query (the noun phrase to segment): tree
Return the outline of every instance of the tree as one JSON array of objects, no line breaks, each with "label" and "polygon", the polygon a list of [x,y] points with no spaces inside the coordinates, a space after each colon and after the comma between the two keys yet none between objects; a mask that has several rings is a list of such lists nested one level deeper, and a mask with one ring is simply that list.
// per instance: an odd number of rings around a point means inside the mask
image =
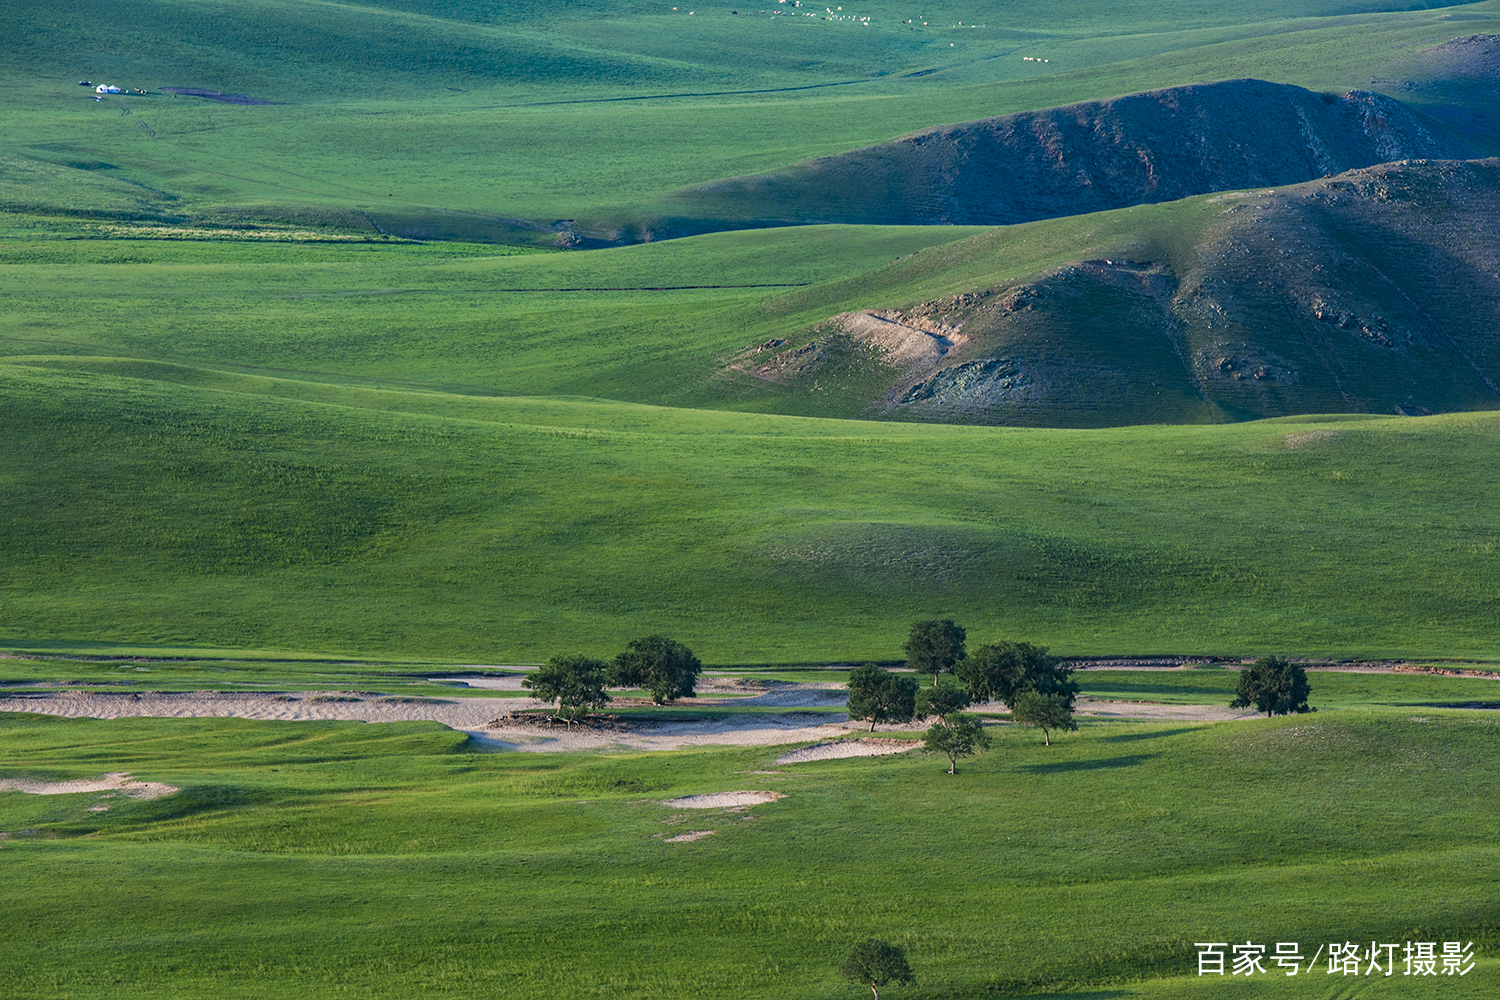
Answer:
[{"label": "tree", "polygon": [[914,679],[898,675],[873,664],[868,664],[851,670],[848,683],[848,712],[851,720],[870,720],[872,733],[877,722],[905,723],[914,717],[918,685]]},{"label": "tree", "polygon": [[1278,657],[1262,657],[1251,666],[1241,671],[1235,699],[1229,705],[1234,708],[1245,708],[1253,705],[1268,716],[1310,712],[1307,702],[1310,691],[1305,669],[1300,665]]},{"label": "tree", "polygon": [[558,711],[555,715],[566,715],[570,725],[581,712],[601,707],[610,700],[605,690],[608,668],[604,661],[581,655],[564,655],[554,657],[522,681],[522,686],[532,690],[541,701],[558,701]]},{"label": "tree", "polygon": [[956,774],[956,765],[958,757],[968,757],[990,747],[990,736],[975,717],[961,714],[950,714],[928,729],[925,735],[923,748],[925,752],[944,754],[951,760],[949,774]]},{"label": "tree", "polygon": [[1040,728],[1044,734],[1044,744],[1050,746],[1049,730],[1077,730],[1077,725],[1073,718],[1072,708],[1067,697],[1061,693],[1044,694],[1035,690],[1028,689],[1020,692],[1010,704],[1013,719],[1021,724]]},{"label": "tree", "polygon": [[916,984],[916,979],[907,960],[904,949],[881,940],[872,938],[855,945],[837,971],[850,982],[869,985],[877,1000],[879,1000],[878,987],[894,983]]},{"label": "tree", "polygon": [[905,644],[906,665],[920,673],[932,673],[936,685],[939,673],[952,671],[954,666],[965,657],[966,630],[949,619],[916,622],[911,625],[908,638]]},{"label": "tree", "polygon": [[616,657],[612,665],[611,680],[615,686],[644,688],[650,692],[654,703],[659,705],[684,697],[695,697],[695,684],[703,665],[688,647],[665,636],[657,634],[629,641],[626,651]]},{"label": "tree", "polygon": [[956,673],[975,703],[995,700],[1002,701],[1013,708],[1015,698],[1021,691],[1032,690],[1042,694],[1057,694],[1065,697],[1068,708],[1072,709],[1079,687],[1071,678],[1073,668],[1062,664],[1054,657],[1049,656],[1047,648],[1034,646],[1028,643],[1002,641],[982,646],[957,666]]},{"label": "tree", "polygon": [[917,695],[915,716],[923,718],[935,717],[945,717],[960,712],[972,703],[966,690],[961,686],[949,684],[920,689]]}]

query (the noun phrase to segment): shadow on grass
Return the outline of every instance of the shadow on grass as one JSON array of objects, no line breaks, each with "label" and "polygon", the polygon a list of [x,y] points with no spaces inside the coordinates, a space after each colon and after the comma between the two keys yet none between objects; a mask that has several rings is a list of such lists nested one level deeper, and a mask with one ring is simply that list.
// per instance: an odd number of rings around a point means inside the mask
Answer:
[{"label": "shadow on grass", "polygon": [[257,807],[284,801],[286,796],[267,789],[223,785],[187,786],[172,795],[140,803],[126,813],[124,818],[133,823],[144,824],[181,820],[207,813],[250,807]]},{"label": "shadow on grass", "polygon": [[1045,1000],[1061,996],[1076,1000],[1114,1000],[1118,998],[1138,995],[1122,990],[1100,990],[1087,992],[1071,993],[1053,993],[1018,995],[1013,1000]]},{"label": "shadow on grass", "polygon": [[1087,696],[1104,699],[1117,698],[1124,696],[1142,698],[1154,695],[1192,697],[1223,693],[1233,697],[1235,690],[1234,684],[1215,685],[1155,683],[1120,681],[1111,681],[1081,685],[1081,693]]},{"label": "shadow on grass", "polygon": [[1113,769],[1137,766],[1159,755],[1155,754],[1137,754],[1097,760],[1089,760],[1027,765],[1023,769],[1035,774],[1075,772],[1094,770]]},{"label": "shadow on grass", "polygon": [[1111,743],[1120,743],[1151,739],[1162,738],[1194,732],[1197,728],[1181,728],[1177,729],[1140,733],[1124,734],[1102,738],[1102,742]]}]

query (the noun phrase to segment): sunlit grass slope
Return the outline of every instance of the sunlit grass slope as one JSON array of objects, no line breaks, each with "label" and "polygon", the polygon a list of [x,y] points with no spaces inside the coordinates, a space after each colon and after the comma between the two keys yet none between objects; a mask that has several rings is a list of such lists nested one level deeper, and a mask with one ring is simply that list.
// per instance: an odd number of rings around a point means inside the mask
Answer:
[{"label": "sunlit grass slope", "polygon": [[[1387,706],[1467,707],[1493,704],[1500,691],[1500,682],[1488,677],[1460,676],[1438,676],[1422,673],[1371,673],[1315,669],[1309,673],[1312,695],[1308,704],[1320,710],[1339,709]],[[1227,705],[1235,697],[1240,667],[1215,665],[1183,670],[1144,670],[1086,669],[1075,675],[1086,698],[1179,704]]]},{"label": "sunlit grass slope", "polygon": [[[872,27],[706,9],[686,18],[661,7],[621,4],[335,6],[303,2],[95,4],[81,1],[64,5],[6,4],[3,70],[10,106],[0,126],[0,208],[167,221],[276,219],[356,230],[519,242],[549,241],[570,222],[604,234],[635,223],[666,192],[717,178],[760,172],[878,142],[920,128],[1188,83],[1245,76],[1328,90],[1370,85],[1386,65],[1460,33],[1496,30],[1495,0],[1452,8],[1448,16],[1389,3],[1028,4],[928,10],[929,27],[904,24],[915,12],[884,1],[859,10]],[[244,94],[272,105],[240,106],[159,92],[166,85]],[[83,78],[154,91],[97,102],[76,83]]]},{"label": "sunlit grass slope", "polygon": [[[565,393],[654,402],[720,405],[744,394],[714,379],[726,358],[748,344],[827,318],[828,294],[800,307],[789,322],[784,309],[760,316],[759,305],[800,287],[880,275],[894,260],[983,230],[953,227],[812,227],[729,235],[588,253],[516,255],[457,245],[270,245],[162,240],[6,240],[1,247],[0,292],[0,354],[75,353],[254,368],[326,380],[359,380],[490,393],[538,395]],[[823,401],[841,415],[864,407],[858,400]]]},{"label": "sunlit grass slope", "polygon": [[[0,355],[109,355],[322,380],[507,395],[581,395],[655,404],[849,418],[1056,426],[1213,422],[1313,412],[1446,412],[1496,406],[1495,247],[1497,161],[1390,164],[1305,184],[993,228],[812,226],[730,233],[581,253],[499,251],[474,245],[215,243],[200,240],[46,239],[18,233],[0,242]],[[848,339],[829,321],[845,311],[892,310],[961,329],[968,342],[931,364],[908,366]],[[78,235],[112,235],[115,227],[79,223]]]},{"label": "sunlit grass slope", "polygon": [[133,85],[202,87],[237,92],[250,88],[269,100],[338,101],[450,92],[457,88],[604,91],[647,94],[675,86],[734,88],[853,79],[878,78],[934,58],[940,65],[1007,53],[1023,43],[1232,29],[1277,22],[1436,9],[1450,6],[1441,2],[1394,3],[1389,0],[1263,0],[1230,4],[1222,0],[1164,5],[1150,0],[992,3],[967,4],[950,0],[918,9],[904,0],[875,0],[833,13],[817,7],[735,11],[722,4],[689,12],[639,0],[533,0],[504,4],[415,0],[332,5],[304,0],[146,0],[124,7],[92,0],[40,5],[8,0],[1,8],[9,25],[7,75],[48,79],[76,74],[146,76]]},{"label": "sunlit grass slope", "polygon": [[[1496,812],[1478,805],[1498,778],[1496,725],[1471,713],[1364,710],[1217,726],[1091,724],[1046,748],[1033,731],[999,727],[995,749],[946,776],[946,762],[918,755],[788,766],[782,776],[757,776],[781,751],[767,748],[605,756],[474,753],[463,737],[432,725],[280,724],[227,720],[62,720],[13,715],[0,718],[0,776],[57,779],[124,771],[182,789],[158,801],[0,793],[0,863],[10,914],[0,974],[13,998],[173,997],[438,996],[835,997],[856,995],[833,971],[852,943],[872,934],[905,946],[920,980],[906,998],[1058,995],[1125,998],[1232,996],[1263,1000],[1329,995],[1446,1000],[1488,997],[1497,971]],[[1301,942],[1306,960],[1328,942],[1473,941],[1479,965],[1464,977],[1330,977],[1325,970],[1210,981],[1195,978],[1195,941]],[[659,804],[666,797],[745,788],[775,788],[787,797],[745,812],[682,813]],[[663,842],[690,829],[716,832],[694,843]]]},{"label": "sunlit grass slope", "polygon": [[1073,432],[847,423],[538,398],[490,399],[337,387],[102,359],[47,359],[4,365],[1,533],[6,646],[64,640],[538,661],[564,648],[606,654],[631,636],[660,629],[684,639],[711,662],[778,662],[891,657],[911,619],[942,614],[966,621],[975,640],[1022,636],[1069,653],[1163,651],[1493,655],[1496,627],[1495,415],[1456,415],[1419,420],[1314,418],[1244,425]]}]

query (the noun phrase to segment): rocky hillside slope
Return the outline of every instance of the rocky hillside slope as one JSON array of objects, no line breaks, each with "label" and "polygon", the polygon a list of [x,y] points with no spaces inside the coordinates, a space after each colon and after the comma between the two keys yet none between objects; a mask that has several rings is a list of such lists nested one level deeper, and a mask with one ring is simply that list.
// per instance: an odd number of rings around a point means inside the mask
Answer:
[{"label": "rocky hillside slope", "polygon": [[615,231],[617,239],[663,238],[723,229],[823,222],[862,224],[1007,224],[1173,200],[1208,192],[1292,184],[1393,160],[1412,158],[1467,158],[1476,150],[1420,118],[1400,102],[1370,91],[1329,94],[1254,79],[1179,87],[929,129],[886,143],[812,161],[772,173],[723,180],[674,193],[661,207],[659,217]]},{"label": "rocky hillside slope", "polygon": [[[1046,228],[1079,227],[1078,257],[1016,281],[973,280],[962,290],[921,302],[870,301],[868,311],[831,315],[810,340],[789,333],[785,344],[735,358],[722,374],[744,391],[780,394],[837,390],[844,372],[876,365],[885,377],[866,392],[865,415],[965,423],[1092,426],[1244,419],[1317,412],[1423,413],[1500,407],[1500,159],[1468,161],[1398,161],[1279,189],[1218,195],[1108,216],[1037,224]],[[991,260],[996,273],[1016,250],[1017,230],[998,230],[954,246],[953,258],[975,275]],[[952,262],[922,264],[941,274]]]}]

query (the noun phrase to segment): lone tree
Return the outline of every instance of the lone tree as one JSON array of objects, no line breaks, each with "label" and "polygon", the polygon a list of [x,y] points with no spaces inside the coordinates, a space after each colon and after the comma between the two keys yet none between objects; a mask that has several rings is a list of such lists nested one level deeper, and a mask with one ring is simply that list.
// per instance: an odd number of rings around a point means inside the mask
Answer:
[{"label": "lone tree", "polygon": [[1044,736],[1044,744],[1050,746],[1049,730],[1067,730],[1076,731],[1077,727],[1068,698],[1062,694],[1046,694],[1029,689],[1019,692],[1010,704],[1013,719],[1018,723],[1042,729]]},{"label": "lone tree", "polygon": [[687,646],[660,634],[631,640],[624,651],[613,660],[610,679],[615,686],[644,688],[649,691],[655,704],[661,705],[681,697],[695,697],[695,684],[703,665]]},{"label": "lone tree", "polygon": [[1003,641],[983,645],[958,665],[956,673],[975,703],[995,700],[1002,701],[1014,708],[1014,701],[1020,692],[1029,690],[1048,695],[1062,695],[1071,711],[1079,688],[1071,678],[1073,668],[1061,664],[1055,657],[1049,656],[1047,648],[1034,646],[1028,643]]},{"label": "lone tree", "polygon": [[944,717],[960,712],[971,704],[971,700],[966,690],[961,686],[950,684],[941,684],[936,687],[919,689],[916,701],[916,716],[921,718]]},{"label": "lone tree", "polygon": [[871,663],[851,670],[848,683],[848,713],[851,720],[870,720],[871,733],[878,722],[905,723],[914,717],[918,684],[913,678],[897,675]]},{"label": "lone tree", "polygon": [[849,981],[870,986],[877,1000],[879,1000],[878,988],[893,983],[917,983],[903,949],[881,940],[870,938],[854,946],[845,960],[838,968],[838,972]]},{"label": "lone tree", "polygon": [[956,774],[956,765],[958,757],[968,757],[990,747],[990,736],[982,727],[978,719],[968,715],[952,714],[945,717],[927,730],[924,738],[923,751],[931,753],[941,753],[950,759],[949,774]]},{"label": "lone tree", "polygon": [[1312,712],[1307,702],[1310,691],[1305,668],[1279,657],[1265,657],[1257,660],[1252,666],[1241,671],[1235,699],[1229,705],[1234,708],[1254,707],[1270,716]]},{"label": "lone tree", "polygon": [[906,656],[906,665],[920,673],[932,673],[936,685],[940,673],[953,671],[954,666],[965,657],[966,630],[949,619],[916,622],[912,624],[904,649]]},{"label": "lone tree", "polygon": [[543,666],[522,681],[522,686],[532,690],[541,701],[558,701],[558,709],[554,716],[565,716],[570,724],[583,712],[601,707],[610,701],[605,689],[609,669],[603,661],[583,655],[563,655],[553,657]]}]

